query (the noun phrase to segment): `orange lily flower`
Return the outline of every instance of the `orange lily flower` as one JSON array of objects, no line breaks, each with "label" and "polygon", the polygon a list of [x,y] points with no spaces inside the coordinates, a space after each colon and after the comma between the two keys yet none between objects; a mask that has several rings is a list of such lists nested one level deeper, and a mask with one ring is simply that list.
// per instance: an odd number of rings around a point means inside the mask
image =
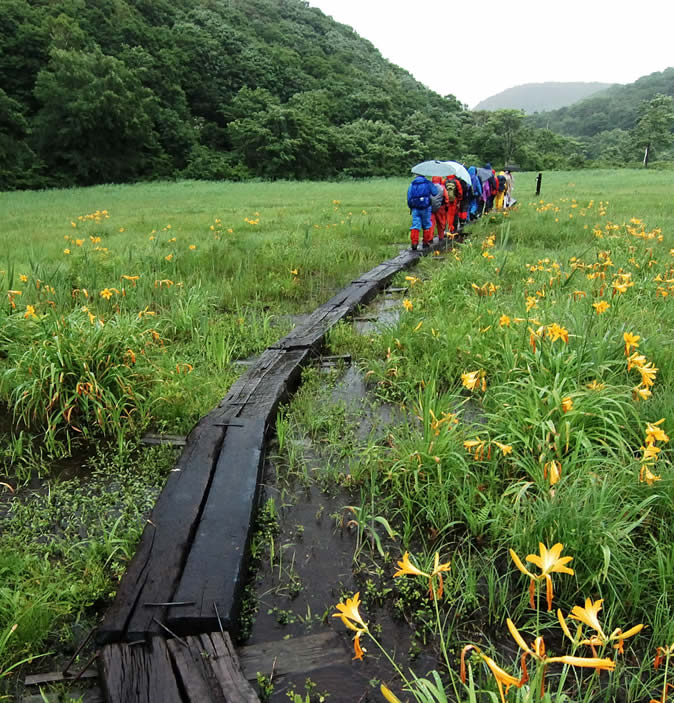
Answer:
[{"label": "orange lily flower", "polygon": [[[602,607],[603,598],[593,602],[590,598],[586,598],[584,607],[574,606],[569,616],[594,630],[597,634],[591,636],[587,639],[581,640],[580,644],[591,646],[594,657],[596,654],[595,646],[604,646],[611,642],[615,642],[614,647],[620,654],[624,653],[624,640],[635,635],[643,629],[644,625],[639,624],[623,632],[621,628],[616,628],[608,637],[604,632],[599,621],[598,614]],[[562,612],[558,609],[558,618],[566,635],[571,639]],[[579,626],[579,637],[582,636],[582,626]]]},{"label": "orange lily flower", "polygon": [[524,652],[522,659],[523,668],[525,669],[525,657],[528,655],[540,662],[543,666],[543,674],[541,684],[541,697],[545,692],[545,668],[551,663],[561,663],[576,667],[593,668],[596,670],[607,670],[611,671],[615,669],[615,662],[608,658],[601,658],[595,657],[589,658],[566,655],[554,657],[549,657],[546,655],[545,644],[543,638],[539,636],[534,641],[533,648],[527,645],[524,639],[517,629],[512,620],[508,618],[507,625],[511,635],[516,642]]},{"label": "orange lily flower", "polygon": [[544,465],[544,470],[543,475],[544,479],[549,477],[550,485],[552,486],[556,484],[560,480],[562,471],[562,467],[561,462],[556,460],[552,460]]},{"label": "orange lily flower", "polygon": [[[451,562],[440,564],[439,557],[439,552],[435,552],[434,563],[434,568],[430,574],[422,571],[413,565],[409,559],[409,552],[405,552],[402,561],[398,561],[399,570],[394,573],[394,578],[399,576],[406,575],[423,576],[429,580],[429,597],[432,599],[440,599],[443,595],[444,587],[442,573],[449,571]],[[438,587],[434,590],[433,583],[433,578],[438,576]]]},{"label": "orange lily flower", "polygon": [[541,575],[532,574],[523,564],[514,550],[510,549],[510,555],[519,570],[530,577],[530,606],[535,609],[534,600],[534,587],[535,581],[546,579],[546,588],[548,611],[552,609],[553,589],[550,573],[561,573],[574,574],[574,570],[565,565],[574,558],[569,556],[561,557],[563,546],[560,542],[548,549],[543,543],[539,543],[539,555],[531,554],[527,555],[526,561],[531,562],[541,570]]},{"label": "orange lily flower", "polygon": [[665,421],[665,418],[661,418],[660,420],[654,423],[648,423],[646,430],[646,438],[645,440],[647,444],[653,444],[657,441],[668,442],[669,438],[659,426]]},{"label": "orange lily flower", "polygon": [[625,332],[623,337],[625,344],[625,356],[629,357],[632,348],[636,349],[639,345],[640,336]]},{"label": "orange lily flower", "polygon": [[345,603],[339,603],[335,606],[339,612],[334,614],[333,617],[339,617],[347,628],[355,631],[354,642],[354,659],[362,660],[364,651],[360,644],[360,636],[364,633],[369,634],[369,630],[367,625],[363,620],[358,610],[360,602],[359,597],[359,591],[351,598],[347,598]]},{"label": "orange lily flower", "polygon": [[479,377],[480,371],[479,370],[475,371],[467,372],[461,374],[462,383],[467,389],[471,390],[475,390],[479,385]]},{"label": "orange lily flower", "polygon": [[400,568],[395,574],[394,572],[394,578],[403,575],[412,575],[423,576],[430,579],[430,575],[420,570],[411,563],[409,559],[409,552],[405,552],[403,556],[403,560],[396,562]]},{"label": "orange lily flower", "polygon": [[512,685],[520,689],[528,680],[528,674],[525,666],[523,669],[523,676],[519,679],[509,674],[496,664],[494,660],[485,654],[475,645],[468,645],[463,648],[461,655],[461,664],[460,675],[462,683],[466,683],[466,675],[465,656],[468,651],[473,650],[479,655],[493,674],[498,686],[502,703],[506,703],[503,689],[505,685],[505,696]]},{"label": "orange lily flower", "polygon": [[646,482],[650,486],[655,482],[661,480],[661,477],[653,473],[648,466],[642,465],[640,472],[639,477],[640,482]]}]

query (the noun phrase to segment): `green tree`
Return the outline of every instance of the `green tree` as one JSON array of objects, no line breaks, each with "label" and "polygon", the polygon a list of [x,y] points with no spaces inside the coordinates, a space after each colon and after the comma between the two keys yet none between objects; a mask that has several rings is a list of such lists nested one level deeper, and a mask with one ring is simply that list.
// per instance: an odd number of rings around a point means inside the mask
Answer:
[{"label": "green tree", "polygon": [[35,156],[24,141],[28,128],[28,124],[23,114],[21,104],[7,95],[4,90],[0,88],[0,190],[6,190],[30,185],[29,172],[35,167]]},{"label": "green tree", "polygon": [[53,49],[48,67],[39,72],[34,93],[42,105],[36,119],[36,142],[39,155],[43,158],[56,182],[86,185],[104,182],[120,182],[151,174],[161,155],[150,114],[154,108],[155,98],[122,62],[113,57],[106,56],[97,48],[93,53]]},{"label": "green tree", "polygon": [[674,125],[674,100],[670,95],[656,94],[651,100],[642,102],[639,111],[639,117],[634,132],[635,140],[637,144],[645,149],[643,163],[644,167],[648,167],[651,148],[669,147],[674,139],[672,132]]}]

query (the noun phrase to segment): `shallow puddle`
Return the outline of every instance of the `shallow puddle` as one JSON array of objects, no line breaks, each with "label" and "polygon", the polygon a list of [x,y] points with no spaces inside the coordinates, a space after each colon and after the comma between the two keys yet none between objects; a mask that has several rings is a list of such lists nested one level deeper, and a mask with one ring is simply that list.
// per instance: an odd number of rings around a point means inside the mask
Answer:
[{"label": "shallow puddle", "polygon": [[[335,467],[335,457],[327,458],[324,447],[306,437],[294,441],[292,451],[301,455],[301,463],[307,467],[308,480],[277,484],[275,464],[268,460],[265,471],[264,500],[273,498],[278,514],[279,532],[272,546],[270,537],[259,562],[255,586],[259,608],[247,645],[295,639],[301,661],[304,636],[334,632],[337,645],[331,666],[274,675],[271,702],[287,701],[290,690],[305,695],[308,678],[314,694],[329,693],[331,702],[380,701],[379,682],[386,681],[396,689],[392,666],[364,635],[361,643],[367,650],[364,661],[353,661],[352,635],[334,615],[336,603],[357,591],[361,591],[361,612],[366,621],[380,629],[380,639],[405,670],[408,666],[413,633],[409,626],[392,618],[388,601],[381,592],[383,578],[361,571],[353,559],[357,546],[357,527],[349,523],[355,515],[345,507],[357,499],[327,479],[322,490],[321,474],[328,464],[348,477],[348,461]],[[357,444],[366,444],[370,438],[386,434],[390,425],[405,419],[398,406],[377,404],[369,392],[362,373],[356,366],[348,366],[327,397],[326,404],[345,407],[348,421],[357,420]],[[436,666],[434,657],[422,654],[414,664],[415,670],[424,673]],[[361,563],[370,564],[368,546],[361,553]],[[260,672],[270,676],[272,670]],[[285,664],[278,662],[282,672]]]},{"label": "shallow puddle", "polygon": [[354,329],[361,334],[370,334],[378,331],[386,327],[392,327],[398,322],[402,307],[401,299],[398,296],[385,295],[377,297],[375,301],[363,309],[353,320]]}]

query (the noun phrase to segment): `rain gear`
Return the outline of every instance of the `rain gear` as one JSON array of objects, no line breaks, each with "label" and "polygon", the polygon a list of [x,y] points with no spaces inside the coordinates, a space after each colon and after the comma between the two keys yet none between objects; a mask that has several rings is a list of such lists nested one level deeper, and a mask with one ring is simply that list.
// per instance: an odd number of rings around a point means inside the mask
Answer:
[{"label": "rain gear", "polygon": [[507,186],[507,182],[505,178],[505,174],[502,170],[498,174],[498,176],[503,176],[504,190],[498,190],[494,198],[494,208],[497,210],[502,210],[504,207],[504,200],[506,193]]},{"label": "rain gear", "polygon": [[460,202],[463,197],[463,185],[461,180],[452,175],[449,175],[445,182],[447,183],[451,181],[456,185],[457,199],[449,203],[447,213],[446,227],[450,232],[454,233],[456,230],[458,222],[458,215]]},{"label": "rain gear", "polygon": [[468,171],[471,178],[472,192],[469,202],[469,206],[468,210],[470,219],[472,220],[477,218],[481,210],[482,186],[481,182],[477,174],[477,170],[475,166],[470,166]]},{"label": "rain gear", "polygon": [[[410,228],[410,237],[413,250],[417,248],[419,241],[420,230],[423,230],[423,241],[425,245],[429,243],[433,240],[431,216],[431,208],[430,204],[425,208],[416,208],[410,207],[410,211],[412,218],[412,224]],[[412,182],[408,189],[407,196],[408,206],[412,190],[412,186],[416,183],[428,183],[428,180],[422,176],[418,176]],[[436,186],[431,184],[431,194],[435,194],[437,190]]]},{"label": "rain gear", "polygon": [[432,212],[431,223],[431,232],[434,232],[437,226],[438,241],[444,240],[447,218],[447,211],[449,204],[449,197],[446,189],[442,183],[442,178],[437,176],[433,176],[432,181],[442,194],[442,206]]},{"label": "rain gear", "polygon": [[505,198],[505,206],[510,207],[515,201],[513,192],[514,188],[514,180],[512,172],[506,169],[505,173],[508,185]]}]

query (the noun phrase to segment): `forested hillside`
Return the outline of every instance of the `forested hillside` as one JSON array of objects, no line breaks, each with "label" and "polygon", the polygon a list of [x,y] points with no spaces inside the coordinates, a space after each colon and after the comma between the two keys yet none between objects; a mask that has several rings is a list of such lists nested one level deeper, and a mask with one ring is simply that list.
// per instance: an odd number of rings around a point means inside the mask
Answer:
[{"label": "forested hillside", "polygon": [[674,97],[674,67],[668,69],[645,76],[630,84],[624,85],[616,85],[570,106],[528,117],[527,122],[532,126],[549,129],[556,133],[584,140],[589,158],[615,159],[618,163],[630,157],[630,149],[635,147],[632,132],[636,129],[647,103],[659,95]]},{"label": "forested hillside", "polygon": [[99,0],[95,3],[73,0],[58,3],[0,0],[0,146],[8,158],[0,176],[0,186],[87,184],[180,174],[197,177],[321,177],[341,172],[354,175],[384,174],[425,154],[453,155],[460,126],[461,105],[452,97],[443,98],[424,87],[403,70],[386,62],[371,44],[300,0]]},{"label": "forested hillside", "polygon": [[509,88],[480,102],[474,109],[479,110],[520,109],[528,114],[544,111],[548,111],[572,104],[609,87],[612,84],[595,82],[545,82],[523,84]]},{"label": "forested hillside", "polygon": [[516,163],[530,169],[578,166],[586,162],[585,146],[580,141],[525,124],[522,111],[469,112],[451,95],[443,97],[429,90],[402,69],[386,61],[372,44],[301,0],[59,0],[0,0],[0,190],[91,184],[167,178],[246,179],[361,177],[409,173],[410,165],[423,159],[454,158],[469,162]]}]

